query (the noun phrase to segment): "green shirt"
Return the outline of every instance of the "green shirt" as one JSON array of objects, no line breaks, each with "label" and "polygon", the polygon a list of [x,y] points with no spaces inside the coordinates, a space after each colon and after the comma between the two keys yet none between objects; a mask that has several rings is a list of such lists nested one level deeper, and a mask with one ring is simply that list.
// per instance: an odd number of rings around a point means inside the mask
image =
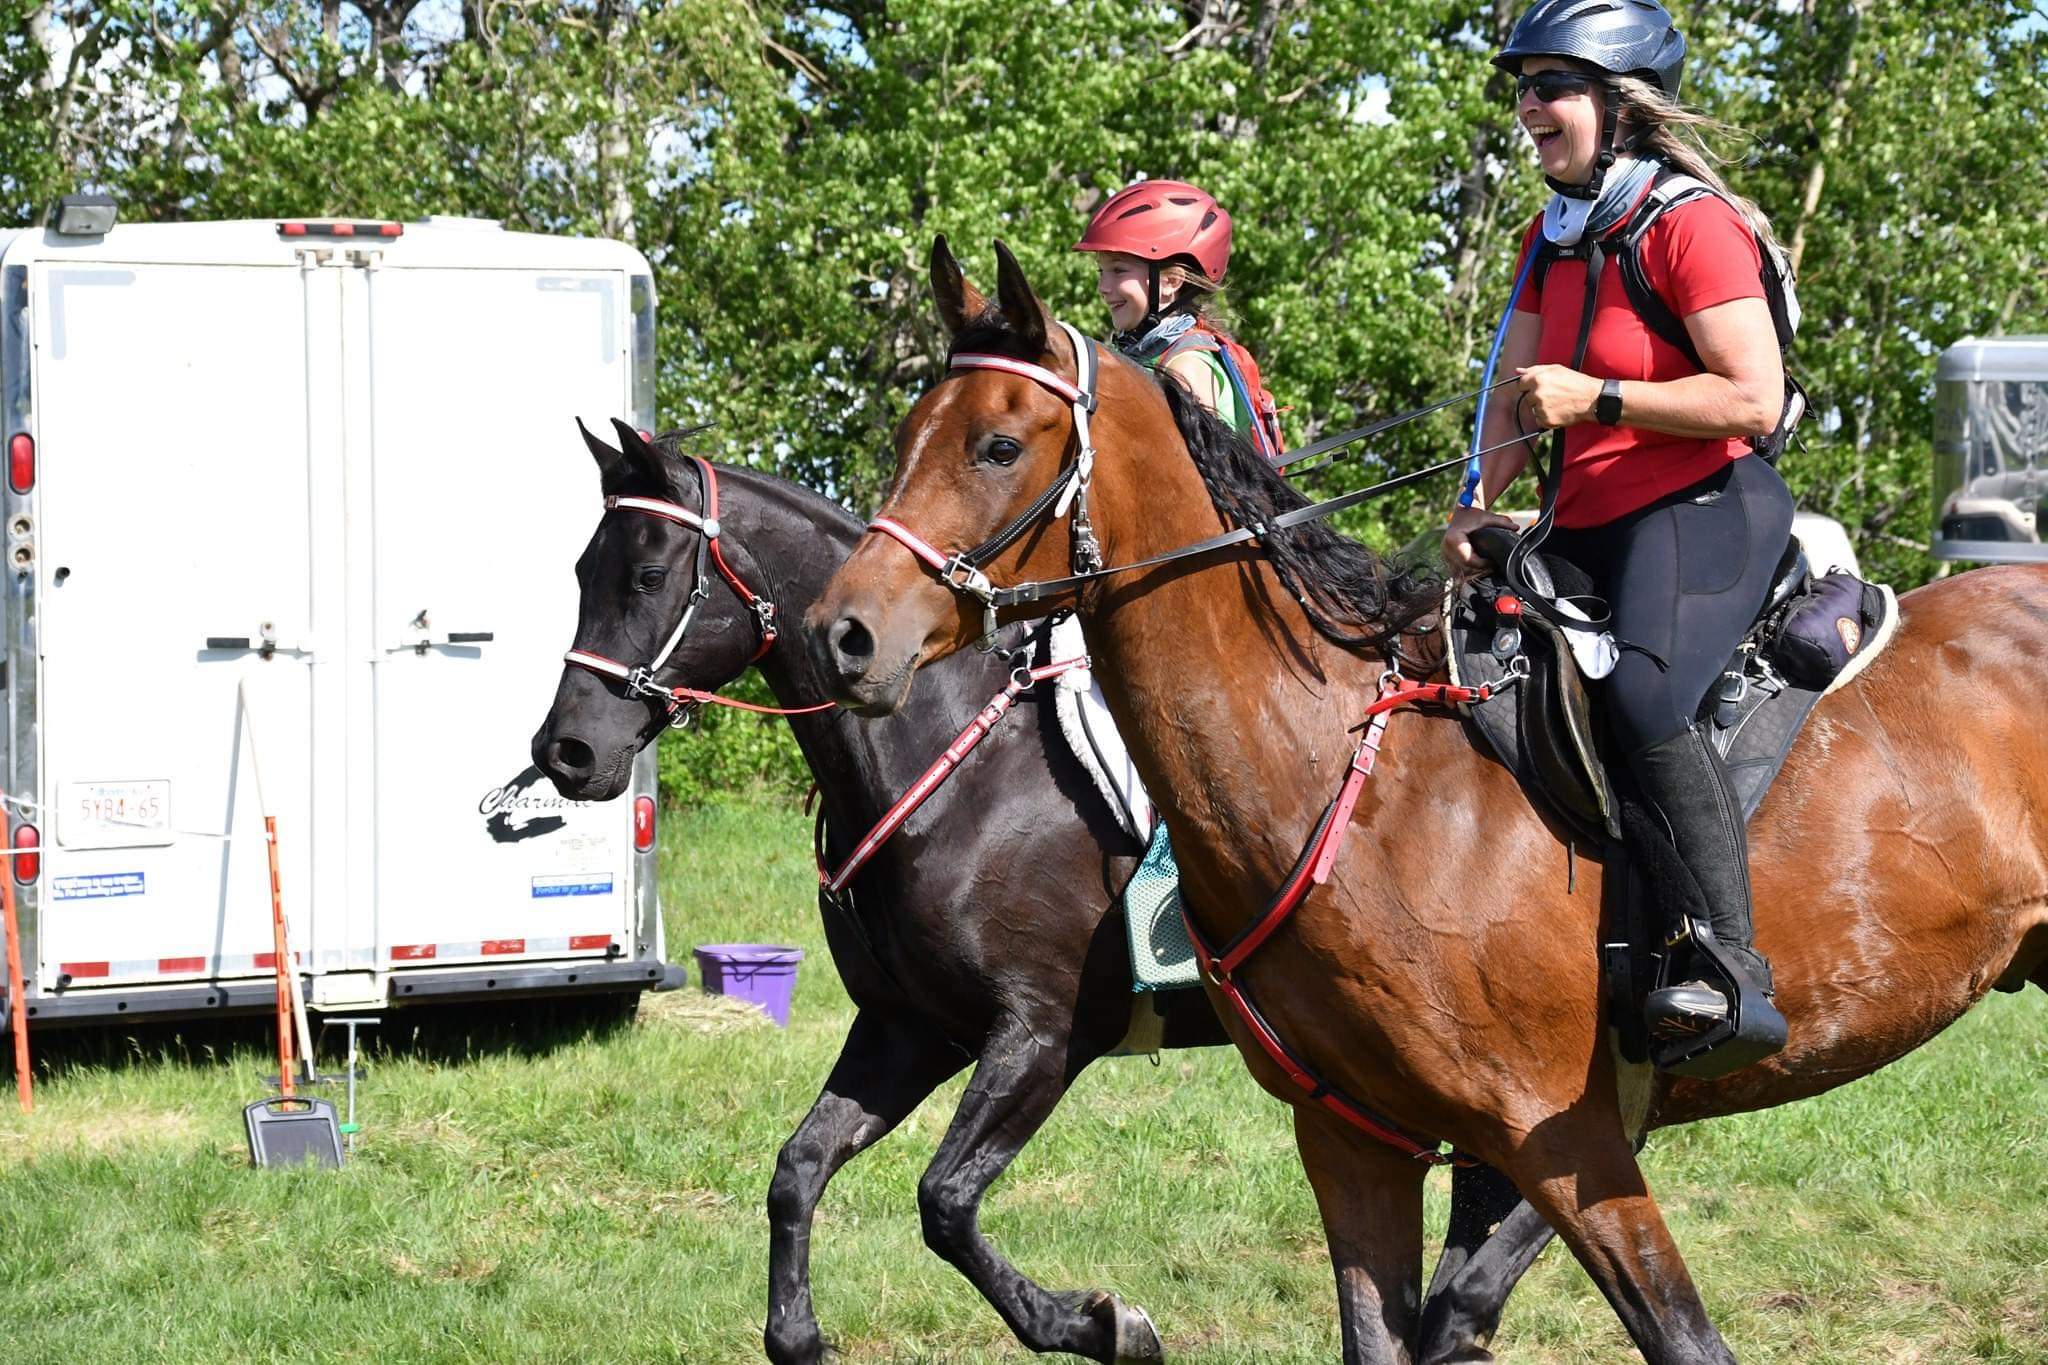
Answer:
[{"label": "green shirt", "polygon": [[[1205,351],[1192,351],[1194,358],[1208,369],[1213,377],[1217,394],[1216,415],[1241,435],[1246,435],[1248,427],[1248,415],[1242,411],[1234,388],[1216,353]],[[1158,368],[1156,359],[1146,362],[1148,368]]]}]

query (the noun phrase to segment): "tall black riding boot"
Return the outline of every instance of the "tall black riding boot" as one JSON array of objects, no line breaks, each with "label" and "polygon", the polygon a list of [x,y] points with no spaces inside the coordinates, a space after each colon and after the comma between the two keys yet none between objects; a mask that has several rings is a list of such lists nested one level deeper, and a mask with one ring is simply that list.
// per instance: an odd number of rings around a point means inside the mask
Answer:
[{"label": "tall black riding boot", "polygon": [[[1739,804],[1723,762],[1696,724],[1673,737],[1631,755],[1630,764],[1648,800],[1664,820],[1679,856],[1700,888],[1717,955],[1739,979],[1736,984],[1748,1000],[1743,1009],[1768,1013],[1740,1021],[1743,1036],[1776,1034],[1767,1050],[1776,1051],[1785,1035],[1785,1023],[1768,998],[1773,987],[1768,963],[1754,948],[1746,840]],[[1735,1005],[1721,985],[1705,980],[1688,981],[1652,992],[1645,1007],[1653,1036],[1671,1039],[1706,1033],[1727,1020]]]}]

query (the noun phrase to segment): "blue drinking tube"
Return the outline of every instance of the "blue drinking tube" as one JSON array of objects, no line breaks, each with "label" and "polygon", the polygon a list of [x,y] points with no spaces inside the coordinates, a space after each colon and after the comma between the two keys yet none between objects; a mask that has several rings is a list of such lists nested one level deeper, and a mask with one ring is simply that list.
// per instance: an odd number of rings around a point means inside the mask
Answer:
[{"label": "blue drinking tube", "polygon": [[1517,276],[1506,308],[1496,329],[1483,373],[1463,486],[1457,500],[1458,507],[1474,506],[1481,479],[1480,454],[1484,422],[1500,351],[1517,303],[1541,248],[1540,242],[1530,250]]}]

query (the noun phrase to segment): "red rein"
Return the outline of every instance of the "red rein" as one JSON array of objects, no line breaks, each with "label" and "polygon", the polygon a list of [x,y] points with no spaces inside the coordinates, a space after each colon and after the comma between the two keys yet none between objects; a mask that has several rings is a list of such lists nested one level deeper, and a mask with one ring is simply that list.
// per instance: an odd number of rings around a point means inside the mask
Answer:
[{"label": "red rein", "polygon": [[886,812],[835,872],[827,869],[821,840],[817,853],[819,884],[829,894],[839,893],[920,805],[948,779],[966,757],[1008,712],[1019,694],[1040,682],[1089,664],[1086,655],[1037,667],[1017,669],[1004,689],[998,692],[904,795]]},{"label": "red rein", "polygon": [[1183,916],[1204,975],[1222,994],[1265,1053],[1315,1102],[1371,1137],[1429,1165],[1472,1165],[1471,1160],[1442,1150],[1440,1143],[1419,1141],[1328,1084],[1282,1041],[1234,976],[1238,969],[1304,902],[1311,888],[1328,880],[1366,776],[1372,773],[1390,713],[1401,706],[1470,704],[1490,699],[1492,688],[1413,682],[1390,670],[1382,676],[1379,694],[1364,712],[1365,729],[1336,797],[1326,808],[1293,870],[1259,916],[1219,951],[1213,948],[1183,907]]}]

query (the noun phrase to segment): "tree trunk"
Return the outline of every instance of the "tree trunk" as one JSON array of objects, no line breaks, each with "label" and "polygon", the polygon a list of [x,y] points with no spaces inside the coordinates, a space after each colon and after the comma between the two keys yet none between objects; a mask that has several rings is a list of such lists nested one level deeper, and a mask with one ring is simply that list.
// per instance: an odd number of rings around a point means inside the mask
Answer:
[{"label": "tree trunk", "polygon": [[1788,260],[1795,278],[1800,269],[1809,229],[1818,215],[1826,177],[1827,164],[1841,138],[1848,112],[1848,93],[1857,78],[1859,63],[1855,43],[1869,0],[1848,0],[1846,8],[1847,18],[1842,43],[1844,60],[1830,84],[1826,115],[1806,174],[1800,213],[1787,248]]}]

